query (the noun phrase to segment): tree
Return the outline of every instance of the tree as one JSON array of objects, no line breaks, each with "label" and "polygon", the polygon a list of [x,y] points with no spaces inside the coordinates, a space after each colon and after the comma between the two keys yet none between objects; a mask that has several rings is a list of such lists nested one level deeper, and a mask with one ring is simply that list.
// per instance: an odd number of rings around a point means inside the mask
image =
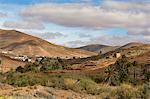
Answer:
[{"label": "tree", "polygon": [[110,85],[117,85],[118,84],[117,80],[118,81],[117,73],[114,68],[110,66],[111,67],[106,68],[106,71],[105,69],[106,76],[105,81],[110,83]]},{"label": "tree", "polygon": [[16,71],[19,72],[23,73],[24,72],[24,68],[21,66],[20,66],[16,68]]},{"label": "tree", "polygon": [[136,80],[136,70],[135,70],[137,65],[139,64],[135,61],[133,63],[133,69],[134,81]]},{"label": "tree", "polygon": [[103,54],[102,53],[101,49],[99,52],[99,55]]},{"label": "tree", "polygon": [[142,74],[144,75],[144,79],[146,79],[146,81],[150,81],[150,73],[149,69],[148,69],[150,65],[148,64],[146,64],[143,69],[143,73]]},{"label": "tree", "polygon": [[128,71],[129,63],[126,56],[124,55],[123,54],[122,58],[118,59],[116,63],[115,64],[115,69],[118,73],[116,74],[118,74],[118,78],[121,83],[124,81],[126,81],[128,78]]},{"label": "tree", "polygon": [[150,72],[148,71],[147,70],[144,74],[145,79],[148,81],[150,81]]}]

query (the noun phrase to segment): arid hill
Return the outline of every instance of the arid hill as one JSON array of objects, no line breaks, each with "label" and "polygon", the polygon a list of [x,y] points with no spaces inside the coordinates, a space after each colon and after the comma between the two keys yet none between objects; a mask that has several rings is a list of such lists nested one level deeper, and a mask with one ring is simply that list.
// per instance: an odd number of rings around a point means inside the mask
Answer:
[{"label": "arid hill", "polygon": [[145,45],[145,44],[138,42],[133,42],[126,44],[123,46],[119,48],[124,49],[125,49],[133,47],[137,47],[140,46]]},{"label": "arid hill", "polygon": [[128,57],[132,60],[133,60],[137,61],[141,63],[148,64],[150,59],[150,44],[138,43],[132,42],[134,43],[129,43],[119,48],[114,50],[115,51],[110,51],[104,54],[103,55],[103,56],[112,58],[115,54],[116,53],[120,53],[122,55],[126,55]]},{"label": "arid hill", "polygon": [[131,43],[127,44],[123,46],[116,50],[117,51],[121,52],[121,53],[126,55],[127,56],[137,56],[141,55],[150,51],[150,44],[138,43]]},{"label": "arid hill", "polygon": [[150,44],[146,44],[138,42],[132,42],[127,44],[126,44],[122,46],[116,46],[102,45],[98,44],[88,45],[81,47],[80,47],[76,49],[80,49],[93,52],[99,53],[101,51],[102,54],[109,53],[111,53],[116,52],[114,53],[118,52],[122,52],[122,54],[136,54],[138,55],[146,52],[150,50]]},{"label": "arid hill", "polygon": [[29,35],[26,34],[15,30],[0,30],[0,49],[8,51],[12,51],[14,54],[19,55],[25,55],[32,56],[37,55],[41,56],[58,57],[66,58],[67,57],[86,57],[90,56],[95,55],[95,53],[82,50],[76,49],[68,48],[61,46],[50,43],[49,42],[33,36]]},{"label": "arid hill", "polygon": [[130,59],[134,59],[133,60],[138,62],[141,63],[146,64],[144,63],[149,64],[150,64],[150,51],[145,53],[132,58]]},{"label": "arid hill", "polygon": [[90,44],[92,45],[81,46],[83,47],[79,47],[76,49],[80,49],[84,50],[98,53],[101,52],[102,54],[106,53],[110,51],[114,51],[116,49],[120,47],[118,46],[111,46],[98,44]]},{"label": "arid hill", "polygon": [[76,49],[81,49],[93,52],[98,52],[101,48],[108,47],[107,45],[94,44],[90,44],[92,45],[81,46],[83,47],[79,47]]}]

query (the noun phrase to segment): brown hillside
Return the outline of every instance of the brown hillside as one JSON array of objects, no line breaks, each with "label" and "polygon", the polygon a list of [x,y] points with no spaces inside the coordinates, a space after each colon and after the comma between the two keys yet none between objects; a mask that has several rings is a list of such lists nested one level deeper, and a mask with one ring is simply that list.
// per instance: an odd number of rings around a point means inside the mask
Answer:
[{"label": "brown hillside", "polygon": [[129,43],[119,48],[124,49],[125,49],[133,47],[137,47],[140,46],[145,45],[145,44],[138,42],[133,42]]},{"label": "brown hillside", "polygon": [[58,57],[64,57],[62,58],[69,57],[86,57],[91,56],[96,54],[94,53],[77,49],[66,48],[66,47],[56,45],[48,42],[39,38],[32,36],[26,34],[15,30],[0,30],[0,49],[4,50],[11,51],[15,54],[22,55],[27,55],[32,56],[37,55],[41,56]]},{"label": "brown hillside", "polygon": [[119,49],[121,53],[126,55],[129,56],[134,56],[132,57],[142,55],[145,53],[146,53],[150,51],[150,45],[149,44],[137,43],[130,43],[124,46]]},{"label": "brown hillside", "polygon": [[106,53],[110,51],[114,51],[116,49],[120,47],[118,46],[111,46],[98,44],[91,44],[93,45],[88,45],[76,48],[79,49],[80,49],[93,52],[98,53],[99,53],[101,50],[102,54]]},{"label": "brown hillside", "polygon": [[19,66],[23,66],[27,63],[25,62],[19,61],[8,58],[10,57],[3,56],[1,53],[0,56],[0,60],[2,60],[0,66],[0,72],[6,72],[12,69],[15,69]]}]

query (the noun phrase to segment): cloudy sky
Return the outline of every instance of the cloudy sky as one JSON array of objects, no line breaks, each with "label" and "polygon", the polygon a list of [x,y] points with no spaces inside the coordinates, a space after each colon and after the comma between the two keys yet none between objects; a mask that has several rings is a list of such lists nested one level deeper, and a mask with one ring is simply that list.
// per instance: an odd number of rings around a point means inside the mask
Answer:
[{"label": "cloudy sky", "polygon": [[40,37],[53,43],[54,43],[70,47],[76,47],[89,44],[99,44],[116,45],[120,45],[125,44],[131,42],[143,42],[150,43],[150,0],[0,0],[0,29],[15,29],[35,36]]}]

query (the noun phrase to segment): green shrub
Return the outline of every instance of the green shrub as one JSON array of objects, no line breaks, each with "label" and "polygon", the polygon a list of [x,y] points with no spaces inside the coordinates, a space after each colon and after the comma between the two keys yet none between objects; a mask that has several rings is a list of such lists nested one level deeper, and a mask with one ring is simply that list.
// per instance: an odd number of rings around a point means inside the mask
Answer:
[{"label": "green shrub", "polygon": [[23,67],[21,66],[20,66],[16,68],[16,72],[24,73],[23,72],[25,71]]},{"label": "green shrub", "polygon": [[11,70],[6,73],[7,79],[10,79],[14,77],[12,76],[16,73]]},{"label": "green shrub", "polygon": [[45,81],[46,83],[48,79],[46,74],[39,74],[37,73],[33,74],[32,72],[28,72],[26,73],[16,73],[11,76],[13,77],[7,77],[7,80],[6,78],[5,83],[7,83],[14,86],[23,87],[28,86],[32,86],[36,84],[45,85]]},{"label": "green shrub", "polygon": [[84,90],[89,94],[94,94],[92,95],[97,94],[98,94],[98,90],[99,91],[96,83],[90,79],[81,79],[79,82],[79,84],[82,90]]},{"label": "green shrub", "polygon": [[129,90],[125,88],[122,87],[118,87],[120,88],[116,89],[116,91],[115,95],[117,99],[133,99],[131,98],[135,97],[135,92],[134,91],[129,89]]},{"label": "green shrub", "polygon": [[144,99],[149,99],[150,97],[150,93],[149,95],[150,91],[150,83],[148,83],[144,84],[140,89],[139,87],[139,94],[138,92],[139,98]]},{"label": "green shrub", "polygon": [[55,78],[51,78],[51,80],[49,80],[51,83],[52,84],[48,86],[52,87],[55,87],[63,89],[65,89],[64,79],[61,77],[57,78],[59,77],[53,77]]},{"label": "green shrub", "polygon": [[93,94],[94,95],[99,93],[98,85],[92,80],[88,78],[81,78],[77,79],[69,77],[70,78],[64,78],[64,81],[66,79],[70,80],[68,81],[69,83],[64,82],[65,85],[65,89],[70,89],[76,92],[85,92],[89,94]]},{"label": "green shrub", "polygon": [[29,64],[25,65],[24,70],[24,72],[30,72],[28,71],[37,72],[40,71],[38,69],[38,65],[33,63],[34,64]]},{"label": "green shrub", "polygon": [[0,75],[0,83],[4,81],[4,76],[1,72]]},{"label": "green shrub", "polygon": [[106,74],[105,78],[105,82],[109,83],[111,85],[115,86],[120,84],[118,73],[115,69],[114,67],[110,66],[109,67],[105,69],[105,74]]},{"label": "green shrub", "polygon": [[41,66],[40,71],[45,72],[49,71],[50,70],[54,70],[63,69],[63,67],[61,63],[59,62],[57,61],[59,60],[49,60],[49,61],[42,65],[42,68]]},{"label": "green shrub", "polygon": [[93,80],[93,81],[97,83],[101,83],[105,81],[105,76],[103,71],[102,73],[93,75],[88,76]]}]

